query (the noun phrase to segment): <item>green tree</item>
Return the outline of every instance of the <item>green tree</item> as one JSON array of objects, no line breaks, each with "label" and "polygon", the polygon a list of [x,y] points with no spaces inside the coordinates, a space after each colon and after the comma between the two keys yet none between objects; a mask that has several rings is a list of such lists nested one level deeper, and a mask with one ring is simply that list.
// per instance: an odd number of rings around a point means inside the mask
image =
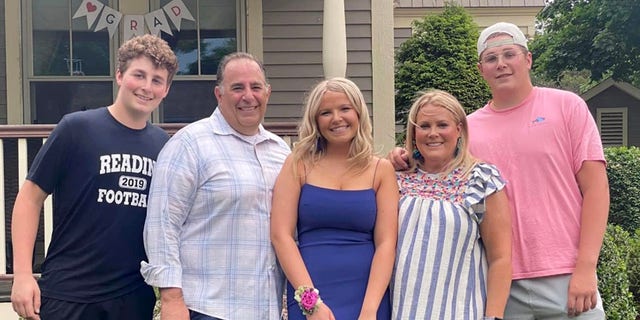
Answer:
[{"label": "green tree", "polygon": [[442,13],[437,15],[427,16],[422,20],[413,22],[413,35],[401,45],[396,55],[396,65],[397,69],[395,79],[396,94],[395,99],[397,123],[406,124],[406,115],[413,101],[418,93],[431,88],[445,90],[456,96],[465,109],[469,113],[484,105],[490,97],[490,92],[488,87],[477,70],[477,61],[476,41],[478,37],[478,26],[473,22],[472,18],[462,7],[452,4],[447,4]]},{"label": "green tree", "polygon": [[531,75],[532,83],[537,86],[557,88],[571,91],[579,95],[590,89],[598,83],[591,79],[591,72],[588,70],[577,71],[571,70],[566,70],[561,72],[557,78],[553,80],[546,78],[545,75],[535,71]]},{"label": "green tree", "polygon": [[537,16],[542,32],[529,45],[533,54],[535,72],[558,82],[564,70],[590,70],[592,80],[599,81],[609,75],[616,80],[626,81],[640,86],[640,15],[640,1],[634,0],[547,0],[547,5]]}]

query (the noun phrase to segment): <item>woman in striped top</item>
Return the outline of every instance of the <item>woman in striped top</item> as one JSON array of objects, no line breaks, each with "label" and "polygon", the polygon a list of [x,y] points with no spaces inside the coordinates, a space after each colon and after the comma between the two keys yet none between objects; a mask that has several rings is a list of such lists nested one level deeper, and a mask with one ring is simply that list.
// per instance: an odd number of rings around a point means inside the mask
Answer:
[{"label": "woman in striped top", "polygon": [[455,97],[443,91],[433,90],[421,95],[411,107],[407,124],[406,149],[412,156],[409,162],[409,170],[397,173],[401,196],[399,207],[399,234],[394,277],[392,285],[393,303],[393,319],[499,319],[503,316],[511,281],[511,225],[507,199],[503,189],[505,184],[496,167],[473,158],[468,150],[468,132],[465,111]]}]

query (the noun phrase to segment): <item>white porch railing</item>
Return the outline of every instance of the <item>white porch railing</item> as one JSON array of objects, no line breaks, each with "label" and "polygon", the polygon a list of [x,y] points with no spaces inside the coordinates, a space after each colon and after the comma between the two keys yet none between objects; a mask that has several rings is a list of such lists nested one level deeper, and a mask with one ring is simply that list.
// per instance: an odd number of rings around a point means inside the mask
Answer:
[{"label": "white porch railing", "polygon": [[[10,295],[10,285],[12,278],[13,266],[12,261],[10,219],[15,197],[27,174],[31,161],[54,127],[54,125],[0,125],[0,302],[8,302]],[[34,260],[35,264],[44,257],[51,238],[52,226],[52,198],[50,195],[45,201],[43,212],[41,218],[42,222],[36,240],[36,250]],[[283,138],[290,146],[297,138],[297,129],[295,123],[267,123],[265,127]],[[160,124],[160,126],[171,135],[186,124]],[[34,266],[34,271],[40,270]]]}]

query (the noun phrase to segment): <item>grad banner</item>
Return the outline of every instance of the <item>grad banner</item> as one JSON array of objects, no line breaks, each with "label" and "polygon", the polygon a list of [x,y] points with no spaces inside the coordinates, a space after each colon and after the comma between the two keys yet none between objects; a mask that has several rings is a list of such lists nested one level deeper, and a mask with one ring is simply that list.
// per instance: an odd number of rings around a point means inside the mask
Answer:
[{"label": "grad banner", "polygon": [[145,34],[145,24],[150,33],[159,36],[162,31],[172,36],[171,27],[168,20],[170,20],[177,30],[180,31],[182,19],[195,21],[193,16],[182,0],[174,0],[170,2],[162,8],[142,15],[125,15],[110,7],[105,5],[97,0],[83,0],[73,16],[73,19],[87,16],[87,28],[91,29],[95,22],[94,32],[107,28],[110,38],[115,33],[121,20],[124,21],[123,38],[127,40],[135,36]]},{"label": "grad banner", "polygon": [[186,19],[191,21],[195,21],[194,17],[191,14],[188,9],[182,1],[183,0],[173,0],[163,7],[164,11],[170,19],[178,31],[180,31],[182,19]]},{"label": "grad banner", "polygon": [[119,12],[107,6],[105,6],[94,30],[94,32],[107,28],[110,37],[112,37],[122,17],[122,13]]},{"label": "grad banner", "polygon": [[125,15],[123,21],[124,26],[123,30],[124,42],[136,36],[140,36],[145,33],[144,16],[142,15]]},{"label": "grad banner", "polygon": [[83,1],[72,18],[75,19],[80,17],[87,16],[87,26],[88,30],[92,26],[102,10],[104,6],[101,2],[89,0],[83,0]]},{"label": "grad banner", "polygon": [[172,35],[171,29],[164,13],[163,9],[159,9],[145,15],[144,17],[151,34],[158,36],[160,36],[160,31],[162,31],[171,35]]}]

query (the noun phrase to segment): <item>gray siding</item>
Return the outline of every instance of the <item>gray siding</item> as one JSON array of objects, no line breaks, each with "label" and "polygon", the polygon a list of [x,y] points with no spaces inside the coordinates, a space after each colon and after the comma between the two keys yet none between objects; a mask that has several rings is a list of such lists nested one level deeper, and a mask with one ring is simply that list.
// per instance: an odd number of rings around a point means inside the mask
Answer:
[{"label": "gray siding", "polygon": [[0,0],[0,27],[0,48],[0,124],[7,124],[7,90],[6,67],[6,51],[5,22],[5,2]]},{"label": "gray siding", "polygon": [[[323,1],[311,0],[290,1],[286,0],[263,1],[263,27],[264,51],[263,59],[272,90],[265,122],[285,121],[290,122],[297,122],[302,115],[304,94],[324,78],[322,63],[322,45]],[[366,0],[345,0],[347,44],[347,67],[346,76],[354,81],[362,90],[369,107],[371,107],[372,95],[371,19],[371,3]]]},{"label": "gray siding", "polygon": [[412,28],[394,28],[394,49],[397,50],[403,42],[410,38],[412,35]]},{"label": "gray siding", "polygon": [[544,0],[393,0],[397,8],[433,8],[444,7],[446,2],[453,2],[464,7],[470,8],[473,7],[530,7],[543,6],[545,5]]}]

